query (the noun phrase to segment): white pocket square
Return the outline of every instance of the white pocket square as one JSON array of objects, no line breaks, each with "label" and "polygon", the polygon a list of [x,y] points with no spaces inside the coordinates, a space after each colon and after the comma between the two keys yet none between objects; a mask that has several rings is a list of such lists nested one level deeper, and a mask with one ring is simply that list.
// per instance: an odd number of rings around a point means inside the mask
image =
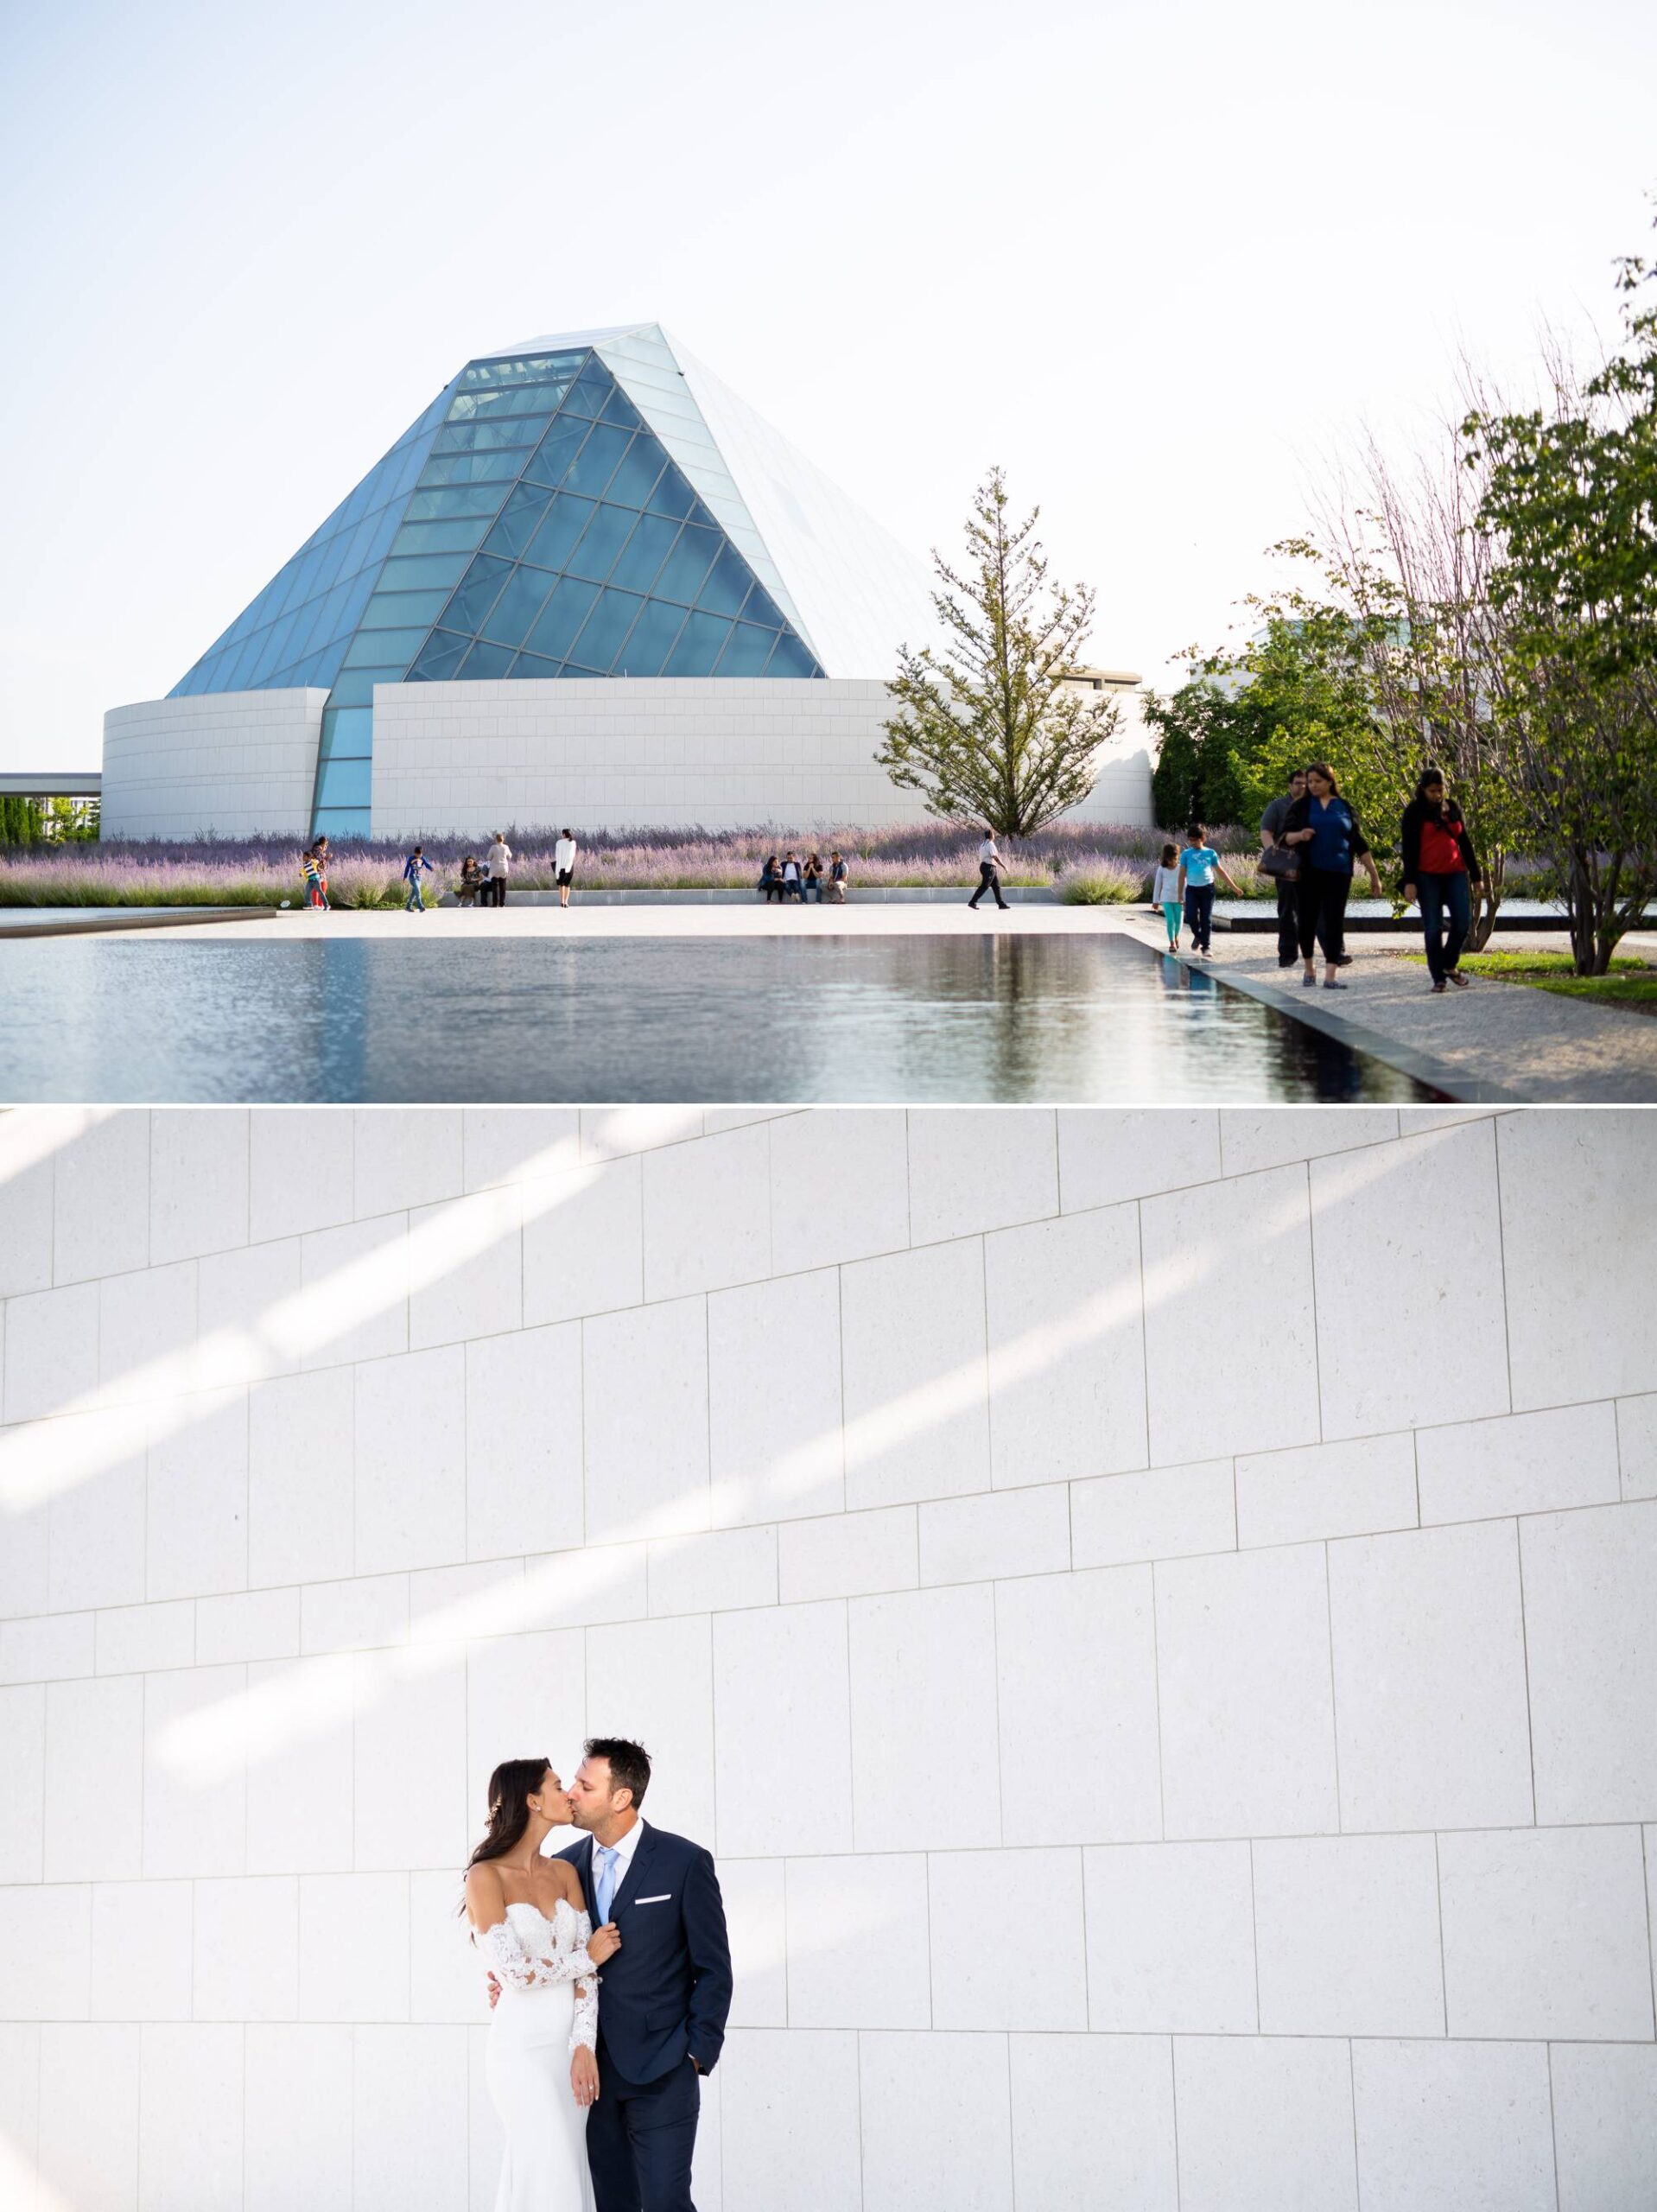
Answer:
[{"label": "white pocket square", "polygon": [[638,1898],[634,1901],[637,1905],[652,1904],[656,1903],[670,1901],[672,1893],[669,1892],[650,1897]]}]

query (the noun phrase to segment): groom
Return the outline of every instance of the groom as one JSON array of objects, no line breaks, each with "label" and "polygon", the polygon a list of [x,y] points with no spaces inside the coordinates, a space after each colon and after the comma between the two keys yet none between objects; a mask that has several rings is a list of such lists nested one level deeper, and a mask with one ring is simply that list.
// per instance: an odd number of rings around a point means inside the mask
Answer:
[{"label": "groom", "polygon": [[587,2120],[587,2145],[598,2212],[693,2212],[691,2171],[700,2103],[699,2077],[710,2072],[721,2050],[733,1988],[725,1917],[712,1855],[690,1841],[644,1823],[638,1810],[651,1778],[651,1761],[642,1747],[625,1738],[590,1738],[570,1789],[571,1819],[585,1836],[560,1855],[580,1872],[593,1926],[615,1923],[622,1944],[601,1971],[597,2056],[600,2088]]}]

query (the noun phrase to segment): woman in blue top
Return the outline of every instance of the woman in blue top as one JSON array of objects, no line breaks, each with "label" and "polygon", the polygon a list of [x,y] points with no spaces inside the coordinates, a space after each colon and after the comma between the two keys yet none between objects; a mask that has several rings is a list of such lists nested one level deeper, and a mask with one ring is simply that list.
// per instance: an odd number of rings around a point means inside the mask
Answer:
[{"label": "woman in blue top", "polygon": [[1298,944],[1305,964],[1303,988],[1316,987],[1314,941],[1323,948],[1325,962],[1324,988],[1347,988],[1336,972],[1343,955],[1343,918],[1356,860],[1362,859],[1374,897],[1381,896],[1381,879],[1355,807],[1339,793],[1335,773],[1326,762],[1308,766],[1306,794],[1292,804],[1285,818],[1281,841],[1299,849],[1300,865],[1298,891]]},{"label": "woman in blue top", "polygon": [[1194,822],[1185,830],[1185,845],[1180,855],[1180,878],[1186,918],[1191,932],[1193,958],[1201,956],[1211,958],[1211,924],[1216,874],[1235,896],[1239,896],[1236,885],[1222,866],[1217,850],[1207,842],[1203,825]]}]

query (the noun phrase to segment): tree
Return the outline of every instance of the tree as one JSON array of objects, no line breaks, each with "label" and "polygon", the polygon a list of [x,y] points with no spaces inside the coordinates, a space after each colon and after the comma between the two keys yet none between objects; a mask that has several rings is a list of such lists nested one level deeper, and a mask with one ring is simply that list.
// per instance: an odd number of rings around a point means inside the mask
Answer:
[{"label": "tree", "polygon": [[41,839],[42,830],[41,810],[37,802],[23,796],[0,796],[0,846],[31,846]]},{"label": "tree", "polygon": [[1657,270],[1633,257],[1620,264],[1620,285],[1629,298],[1622,349],[1581,389],[1555,365],[1553,406],[1519,413],[1474,409],[1463,425],[1470,464],[1484,474],[1477,521],[1497,547],[1489,577],[1490,601],[1504,616],[1510,690],[1501,707],[1517,760],[1517,786],[1532,848],[1554,861],[1565,899],[1576,967],[1580,975],[1605,974],[1618,939],[1639,922],[1657,887],[1657,308],[1640,303]]},{"label": "tree", "polygon": [[1078,665],[1095,609],[1090,588],[1049,585],[1046,559],[1032,532],[1040,509],[1013,524],[1003,473],[995,467],[977,491],[966,531],[968,560],[958,571],[933,552],[939,586],[932,599],[944,635],[941,647],[900,648],[898,672],[890,686],[898,711],[883,723],[886,741],[877,758],[894,783],[923,793],[928,812],[949,820],[986,822],[999,836],[1028,835],[1086,798],[1094,786],[1097,752],[1120,726],[1120,709],[1114,702],[1065,690],[1064,677]]},{"label": "tree", "polygon": [[1206,798],[1209,774],[1216,763],[1224,764],[1228,758],[1233,702],[1212,681],[1197,675],[1165,698],[1152,691],[1146,696],[1143,709],[1145,721],[1156,735],[1159,747],[1152,782],[1153,811],[1158,825],[1176,831],[1192,820],[1220,820]]},{"label": "tree", "polygon": [[[1482,481],[1466,467],[1459,431],[1447,423],[1440,442],[1401,474],[1371,439],[1362,451],[1356,495],[1343,485],[1324,499],[1311,539],[1291,540],[1277,550],[1317,562],[1335,608],[1353,627],[1369,691],[1373,721],[1359,741],[1349,771],[1375,823],[1396,822],[1429,763],[1445,771],[1483,861],[1483,881],[1472,888],[1471,946],[1476,950],[1489,940],[1504,894],[1508,860],[1524,826],[1515,788],[1506,619],[1490,596],[1493,543],[1477,522]],[[1469,372],[1470,399],[1479,388]]]},{"label": "tree", "polygon": [[1269,801],[1283,792],[1292,768],[1321,758],[1348,772],[1360,751],[1354,736],[1366,729],[1373,713],[1349,620],[1302,594],[1286,600],[1244,601],[1264,620],[1262,629],[1241,649],[1192,656],[1193,678],[1165,701],[1152,694],[1145,718],[1161,734],[1162,748],[1152,781],[1158,823],[1174,829],[1190,819],[1255,826]]}]

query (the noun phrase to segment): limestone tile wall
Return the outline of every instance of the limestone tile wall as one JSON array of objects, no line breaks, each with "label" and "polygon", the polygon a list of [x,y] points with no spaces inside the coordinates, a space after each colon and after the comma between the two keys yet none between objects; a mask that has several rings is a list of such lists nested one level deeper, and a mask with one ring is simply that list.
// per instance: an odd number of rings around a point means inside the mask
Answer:
[{"label": "limestone tile wall", "polygon": [[[844,677],[825,680],[637,678],[397,684],[376,688],[372,820],[377,836],[441,832],[485,836],[503,823],[570,823],[580,831],[640,823],[728,830],[765,823],[880,825],[915,820],[919,802],[893,785],[875,761],[892,702],[883,681]],[[1100,756],[1096,786],[1076,819],[1149,824],[1152,756],[1135,694],[1123,698],[1121,728]]]},{"label": "limestone tile wall", "polygon": [[587,1728],[637,1732],[660,1762],[647,1813],[717,1849],[739,1980],[727,2055],[708,2087],[697,2189],[703,2212],[993,2212],[1100,2204],[1184,2212],[1438,2207],[1631,2212],[1657,2201],[1657,2058],[1650,1900],[1657,1847],[1657,1338],[1649,1316],[1657,1126],[1640,1114],[1463,1111],[745,1113],[651,1109],[11,1111],[0,1129],[0,2202],[37,2207],[432,2212],[492,2202],[498,2147],[480,2069],[486,2012],[451,1907],[495,1760],[542,1751],[568,1766]]},{"label": "limestone tile wall", "polygon": [[102,822],[105,836],[174,839],[303,835],[309,823],[326,688],[194,696],[141,702],[109,709],[104,721]]}]

